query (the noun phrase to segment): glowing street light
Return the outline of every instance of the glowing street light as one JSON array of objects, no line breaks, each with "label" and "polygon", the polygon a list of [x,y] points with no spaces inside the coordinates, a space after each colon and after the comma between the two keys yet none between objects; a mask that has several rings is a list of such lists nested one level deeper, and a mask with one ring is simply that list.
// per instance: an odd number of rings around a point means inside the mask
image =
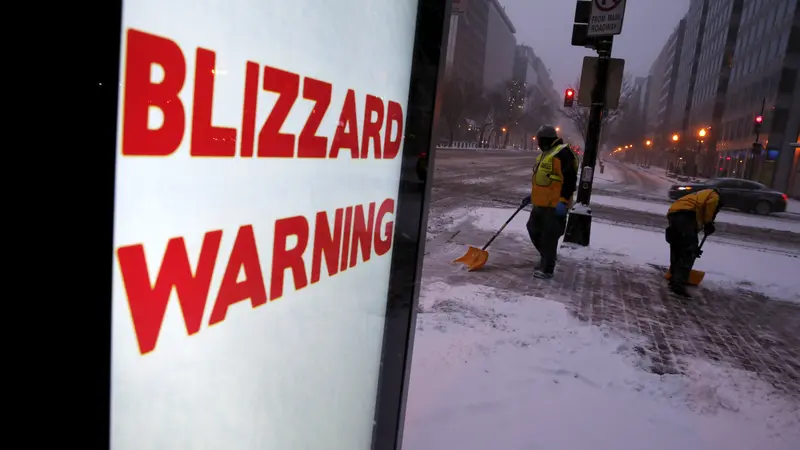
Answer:
[{"label": "glowing street light", "polygon": [[650,140],[646,140],[645,144],[647,145],[645,146],[649,146],[648,147],[652,145],[652,141]]},{"label": "glowing street light", "polygon": [[677,133],[672,135],[672,141],[674,142],[678,142],[679,140],[679,136]]},{"label": "glowing street light", "polygon": [[502,129],[503,134],[504,133],[508,130],[504,127]]},{"label": "glowing street light", "polygon": [[698,136],[702,138],[706,136],[707,132],[705,128],[701,128],[698,132]]}]

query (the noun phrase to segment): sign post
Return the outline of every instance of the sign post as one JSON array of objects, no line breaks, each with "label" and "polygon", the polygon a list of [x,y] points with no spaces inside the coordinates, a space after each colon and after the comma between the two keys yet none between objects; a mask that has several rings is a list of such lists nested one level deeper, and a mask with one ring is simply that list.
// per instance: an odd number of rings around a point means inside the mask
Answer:
[{"label": "sign post", "polygon": [[[607,107],[607,92],[613,37],[621,32],[626,0],[592,0],[591,13],[588,19],[588,29],[581,45],[594,48],[598,54],[596,76],[591,98],[592,98],[587,129],[584,155],[581,164],[576,201],[569,215],[564,238],[564,242],[585,246],[589,246],[592,215],[590,205],[593,177],[599,145],[603,114]],[[578,2],[576,10],[576,22],[587,8],[586,2]],[[577,45],[575,36],[573,32],[573,45]]]}]

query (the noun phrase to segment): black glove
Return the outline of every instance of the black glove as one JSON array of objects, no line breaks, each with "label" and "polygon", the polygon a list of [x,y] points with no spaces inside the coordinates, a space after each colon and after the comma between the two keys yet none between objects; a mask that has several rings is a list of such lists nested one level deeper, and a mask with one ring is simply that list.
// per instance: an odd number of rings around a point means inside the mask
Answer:
[{"label": "black glove", "polygon": [[715,227],[713,223],[714,222],[705,224],[703,231],[706,236],[713,234],[715,231]]},{"label": "black glove", "polygon": [[520,203],[520,207],[524,207],[530,204],[531,202],[530,195],[527,195],[522,199]]}]

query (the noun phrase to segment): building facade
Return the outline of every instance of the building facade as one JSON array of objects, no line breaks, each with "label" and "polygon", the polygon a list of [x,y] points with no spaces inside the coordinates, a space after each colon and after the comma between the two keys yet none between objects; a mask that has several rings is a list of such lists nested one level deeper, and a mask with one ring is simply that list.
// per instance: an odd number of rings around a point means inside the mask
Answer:
[{"label": "building facade", "polygon": [[697,59],[697,72],[686,122],[687,126],[683,128],[684,146],[690,150],[687,156],[692,158],[699,174],[706,176],[713,176],[717,165],[716,148],[719,140],[723,114],[726,106],[726,98],[729,86],[732,64],[734,60],[736,44],[739,31],[744,0],[708,0],[708,9],[703,40]]},{"label": "building facade", "polygon": [[467,3],[463,12],[454,13],[451,20],[449,38],[448,38],[447,72],[452,76],[457,76],[466,82],[482,87],[484,83],[484,69],[486,61],[487,35],[490,6],[490,1],[483,1],[475,0]]},{"label": "building facade", "polygon": [[[516,29],[498,0],[487,0],[488,9],[487,16],[486,41],[484,53],[485,57],[483,77],[483,87],[488,91],[496,89],[511,80],[515,60],[516,46]],[[484,3],[482,2],[469,2],[474,3]]]},{"label": "building facade", "polygon": [[[678,133],[680,137],[681,149],[686,148],[687,140],[693,139],[687,137],[689,117],[693,105],[695,86],[706,28],[709,0],[692,0],[688,11],[685,17],[685,29],[678,69],[672,106],[670,113],[669,125],[670,131]],[[686,171],[690,173],[695,172],[694,160],[688,160]],[[685,160],[686,156],[680,155]]]},{"label": "building facade", "polygon": [[[800,12],[797,0],[692,0],[689,9],[651,67],[647,104],[647,129],[655,142],[676,133],[679,137],[678,142],[668,142],[668,148],[675,151],[675,159],[683,160],[684,172],[710,176],[728,176],[749,178],[796,197],[800,196],[800,150],[796,146],[800,132]],[[756,135],[755,119],[758,115],[764,119]],[[662,94],[657,102],[652,95],[659,88]],[[762,148],[754,147],[754,142],[761,144]]]},{"label": "building facade", "polygon": [[[800,121],[800,33],[800,14],[796,0],[764,0],[755,2],[744,2],[730,72],[730,85],[725,100],[725,107],[719,132],[719,172],[723,175],[751,178],[775,189],[798,196],[797,188],[798,150],[790,146],[797,141]],[[756,137],[754,133],[754,118],[757,114],[764,116],[759,139],[765,150],[755,155],[751,150]]]},{"label": "building facade", "polygon": [[525,110],[528,113],[536,103],[542,100],[542,94],[539,85],[539,78],[536,69],[536,62],[538,58],[532,48],[526,45],[517,45],[513,70],[513,79],[520,83],[524,83],[530,94],[526,97]]},{"label": "building facade", "polygon": [[[672,145],[669,138],[673,132],[674,128],[671,122],[678,82],[686,29],[686,18],[679,20],[678,25],[670,36],[662,52],[664,56],[663,78],[661,84],[657,104],[657,113],[654,118],[655,130],[654,140],[656,148],[665,149]],[[659,66],[654,66],[651,72],[659,70]]]}]

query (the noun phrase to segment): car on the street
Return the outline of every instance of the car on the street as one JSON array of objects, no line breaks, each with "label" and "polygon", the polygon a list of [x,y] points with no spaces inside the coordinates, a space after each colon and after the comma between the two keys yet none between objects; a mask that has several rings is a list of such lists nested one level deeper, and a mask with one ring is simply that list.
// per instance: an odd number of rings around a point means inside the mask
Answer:
[{"label": "car on the street", "polygon": [[786,211],[788,198],[786,194],[771,189],[758,182],[734,178],[718,178],[702,182],[672,185],[668,194],[670,199],[676,200],[684,196],[701,190],[714,188],[718,190],[722,199],[725,208],[737,209],[744,212],[753,212],[764,215]]}]

